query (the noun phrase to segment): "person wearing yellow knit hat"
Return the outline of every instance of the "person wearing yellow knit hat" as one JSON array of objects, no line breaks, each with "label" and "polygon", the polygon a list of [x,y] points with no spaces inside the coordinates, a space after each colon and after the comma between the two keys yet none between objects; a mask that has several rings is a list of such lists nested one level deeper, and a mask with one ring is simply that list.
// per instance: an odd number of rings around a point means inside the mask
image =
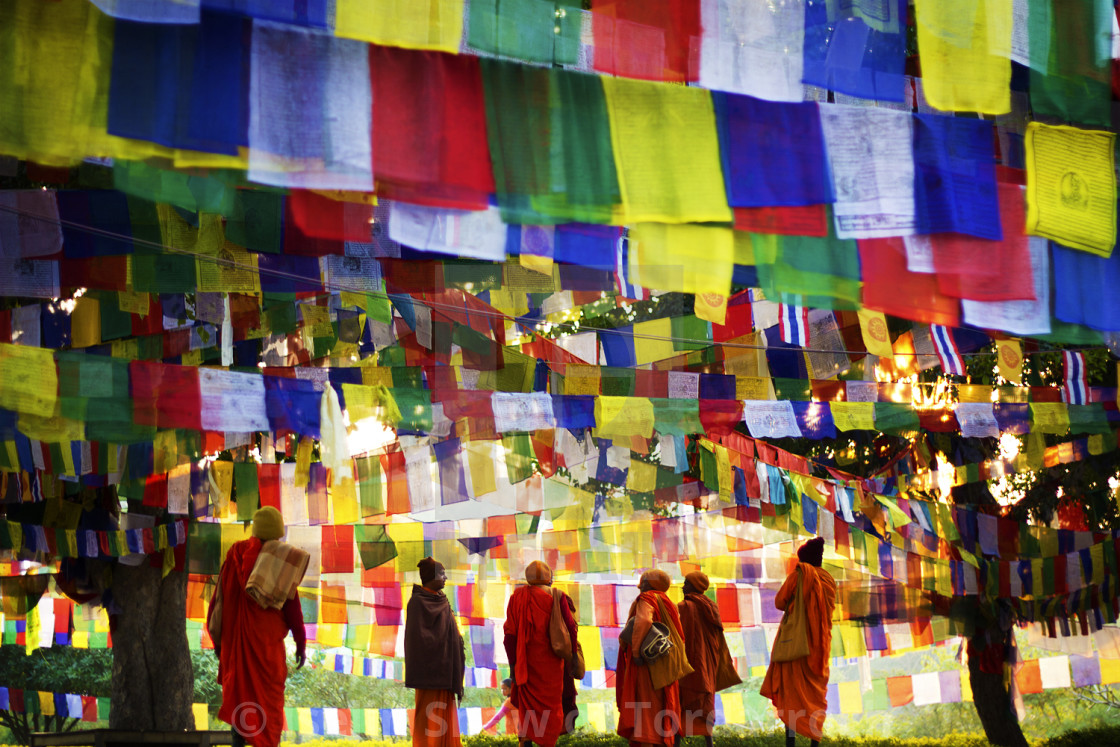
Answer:
[{"label": "person wearing yellow knit hat", "polygon": [[250,538],[232,544],[223,563],[208,614],[207,627],[219,659],[218,679],[222,686],[222,703],[217,716],[232,726],[234,747],[249,743],[257,747],[275,747],[279,742],[284,722],[284,686],[287,670],[284,640],[290,631],[295,642],[298,667],[304,665],[306,638],[297,587],[307,569],[309,553],[281,541],[285,531],[282,515],[273,507],[263,507],[254,514]]}]

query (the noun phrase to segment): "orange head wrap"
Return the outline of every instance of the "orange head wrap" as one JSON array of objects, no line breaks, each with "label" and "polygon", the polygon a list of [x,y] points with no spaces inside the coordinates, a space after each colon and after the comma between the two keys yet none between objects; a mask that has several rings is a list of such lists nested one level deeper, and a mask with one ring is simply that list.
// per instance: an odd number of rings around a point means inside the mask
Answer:
[{"label": "orange head wrap", "polygon": [[534,560],[527,566],[525,577],[527,582],[531,585],[551,585],[552,581],[552,570],[547,564],[539,560]]},{"label": "orange head wrap", "polygon": [[710,579],[703,573],[699,571],[694,571],[689,573],[685,577],[685,581],[688,582],[695,591],[702,594],[710,587]]},{"label": "orange head wrap", "polygon": [[640,583],[648,583],[649,587],[654,590],[664,592],[668,591],[672,584],[671,579],[666,572],[657,569],[644,572],[640,578]]}]

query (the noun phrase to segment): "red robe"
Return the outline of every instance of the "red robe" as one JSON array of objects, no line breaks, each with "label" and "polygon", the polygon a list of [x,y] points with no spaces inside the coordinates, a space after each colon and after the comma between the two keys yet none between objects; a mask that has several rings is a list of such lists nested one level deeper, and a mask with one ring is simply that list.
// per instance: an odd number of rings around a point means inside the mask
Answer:
[{"label": "red robe", "polygon": [[784,611],[792,601],[797,591],[798,569],[803,572],[802,596],[806,604],[810,654],[804,658],[783,662],[771,662],[760,690],[760,694],[771,699],[779,717],[787,726],[803,736],[819,741],[827,711],[827,689],[830,671],[832,615],[836,597],[836,582],[827,571],[807,563],[800,563],[787,578],[775,598],[775,607]]},{"label": "red robe", "polygon": [[221,587],[223,608],[218,678],[222,686],[222,703],[217,716],[234,727],[255,747],[274,747],[279,743],[284,724],[284,685],[287,673],[284,639],[290,629],[281,610],[262,608],[245,593],[245,586],[262,546],[260,539],[253,537],[232,545],[222,566],[219,581]]},{"label": "red robe", "polygon": [[714,698],[717,672],[719,668],[719,656],[723,643],[723,627],[716,604],[700,593],[689,593],[678,606],[678,610],[684,634],[683,638],[688,660],[694,671],[679,681],[682,716],[682,732],[684,736],[711,736],[714,722]]},{"label": "red robe", "polygon": [[[564,729],[563,693],[565,682],[565,662],[553,654],[549,636],[549,625],[553,603],[551,587],[529,585],[516,588],[508,603],[504,632],[514,680],[511,700],[519,715],[519,738],[546,747],[552,747]],[[566,605],[560,605],[570,635],[575,626],[575,621]]]},{"label": "red robe", "polygon": [[[681,713],[678,681],[655,691],[647,666],[635,662],[641,643],[654,621],[674,625],[683,639],[683,633],[676,605],[661,591],[648,591],[640,594],[631,607],[629,616],[636,618],[631,646],[620,646],[616,670],[616,704],[619,714],[617,733],[633,744],[658,744],[673,745],[679,728]],[[658,605],[659,600],[669,619],[663,620]]]}]

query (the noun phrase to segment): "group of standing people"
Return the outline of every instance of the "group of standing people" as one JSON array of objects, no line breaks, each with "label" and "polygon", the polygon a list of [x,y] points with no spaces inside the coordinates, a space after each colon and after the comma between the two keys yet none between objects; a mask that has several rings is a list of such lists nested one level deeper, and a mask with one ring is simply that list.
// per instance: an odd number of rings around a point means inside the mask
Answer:
[{"label": "group of standing people", "polygon": [[[644,572],[620,640],[616,669],[617,732],[633,745],[676,747],[683,737],[700,736],[711,747],[716,691],[740,682],[729,653],[717,605],[705,595],[710,579],[699,571],[685,575],[682,602],[674,605],[668,595],[672,579],[662,570]],[[276,509],[261,509],[254,518],[252,537],[230,547],[211,606],[208,627],[219,655],[223,702],[219,717],[232,724],[235,744],[275,747],[280,737],[286,669],[283,640],[290,630],[296,640],[298,664],[303,666],[304,632],[296,588],[307,566],[307,554],[280,541],[285,529]],[[574,601],[553,585],[550,566],[534,560],[509,600],[503,632],[512,677],[502,683],[506,703],[485,728],[489,729],[504,715],[517,733],[521,747],[553,747],[559,736],[572,730],[577,716],[575,680],[584,676]],[[785,611],[761,693],[772,701],[787,730],[787,746],[792,747],[797,733],[809,737],[817,747],[825,715],[836,582],[821,568],[824,542],[818,538],[801,545],[797,564],[775,597],[775,607]],[[429,557],[418,562],[420,583],[413,586],[405,621],[405,685],[416,692],[412,740],[417,747],[460,747],[457,705],[464,693],[465,644],[445,593],[445,566]]]},{"label": "group of standing people", "polygon": [[[699,571],[685,575],[682,601],[675,605],[667,594],[673,582],[663,570],[651,570],[640,576],[638,597],[632,603],[620,641],[616,670],[617,732],[633,745],[676,747],[684,737],[700,736],[711,747],[716,692],[740,682],[727,646],[717,605],[705,594],[711,582]],[[517,587],[509,600],[503,632],[512,677],[502,682],[504,705],[483,728],[489,731],[504,715],[523,746],[553,747],[559,735],[572,731],[577,714],[574,682],[583,675],[575,603],[565,592],[552,589],[552,571],[544,562],[534,560],[526,569],[525,584]],[[760,692],[771,700],[787,729],[787,744],[793,746],[796,733],[809,737],[817,746],[825,715],[831,641],[831,620],[836,594],[835,580],[822,568],[823,539],[807,541],[798,551],[798,562],[775,597],[775,606],[786,612],[776,638],[803,637],[808,653],[790,658],[779,656],[778,645]],[[406,685],[417,690],[412,744],[424,747],[459,747],[455,697],[461,698],[465,649],[449,602],[442,594],[443,566],[429,557],[420,562],[421,585],[415,586],[406,613],[405,651]],[[568,646],[562,653],[556,642],[566,635]]]}]

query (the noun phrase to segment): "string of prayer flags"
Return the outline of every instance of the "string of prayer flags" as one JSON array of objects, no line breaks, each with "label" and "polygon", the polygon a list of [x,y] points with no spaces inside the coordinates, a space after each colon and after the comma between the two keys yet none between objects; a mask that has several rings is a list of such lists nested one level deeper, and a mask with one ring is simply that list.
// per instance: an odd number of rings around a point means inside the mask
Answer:
[{"label": "string of prayer flags", "polygon": [[1010,112],[1012,0],[916,0],[915,7],[918,49],[922,62],[922,84],[925,98],[933,107],[942,111],[967,111],[998,115]]},{"label": "string of prayer flags", "polygon": [[1024,139],[1027,170],[1027,199],[1026,232],[1051,239],[1068,247],[1107,257],[1111,256],[1116,240],[1117,216],[1117,195],[1115,172],[1115,133],[1029,122]]}]

